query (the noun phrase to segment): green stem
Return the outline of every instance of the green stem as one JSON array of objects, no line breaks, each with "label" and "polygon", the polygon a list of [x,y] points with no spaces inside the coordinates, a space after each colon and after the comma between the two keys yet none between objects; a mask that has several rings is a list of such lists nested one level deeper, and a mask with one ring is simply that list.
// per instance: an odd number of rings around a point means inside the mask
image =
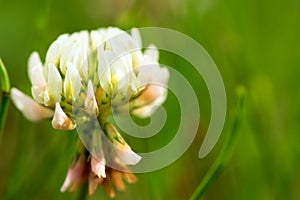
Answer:
[{"label": "green stem", "polygon": [[5,121],[6,121],[7,111],[8,111],[9,103],[10,97],[9,99],[10,84],[9,77],[6,69],[1,59],[0,57],[0,73],[1,81],[0,79],[1,91],[2,100],[1,98],[0,116],[0,145],[1,143],[2,133],[3,133]]},{"label": "green stem", "polygon": [[245,90],[242,86],[237,89],[237,100],[236,113],[233,122],[232,128],[229,134],[228,133],[225,139],[223,148],[222,148],[220,153],[213,164],[204,177],[202,181],[198,186],[192,195],[190,199],[191,200],[198,200],[202,198],[205,192],[208,187],[212,182],[220,173],[228,161],[230,156],[232,153],[236,139],[238,134],[237,134],[239,129],[240,123],[242,116],[243,107],[244,107]]},{"label": "green stem", "polygon": [[87,200],[88,198],[88,184],[86,183],[84,183],[81,187],[79,192],[78,199],[79,200]]}]

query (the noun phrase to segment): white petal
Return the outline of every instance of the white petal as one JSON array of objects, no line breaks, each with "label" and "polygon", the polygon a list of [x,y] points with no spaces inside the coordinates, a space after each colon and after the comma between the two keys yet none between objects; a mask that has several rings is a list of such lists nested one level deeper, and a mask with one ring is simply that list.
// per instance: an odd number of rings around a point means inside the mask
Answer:
[{"label": "white petal", "polygon": [[105,51],[99,48],[98,51],[98,57],[99,61],[98,70],[98,74],[101,86],[103,88],[105,92],[110,93],[112,90],[111,75],[110,65],[109,54],[112,52]]},{"label": "white petal", "polygon": [[32,86],[31,88],[31,92],[34,99],[37,103],[42,104],[44,103],[44,89],[43,91],[40,87],[36,86]]},{"label": "white petal", "polygon": [[167,68],[163,67],[163,68],[156,69],[158,70],[154,72],[154,76],[152,81],[155,83],[164,85],[166,86],[169,79],[169,72]]},{"label": "white petal", "polygon": [[44,95],[44,105],[51,107],[53,107],[55,103],[51,98],[48,90],[45,90]]},{"label": "white petal", "polygon": [[81,78],[79,73],[76,67],[72,63],[68,62],[67,63],[67,70],[64,82],[64,94],[67,99],[71,99],[74,101],[78,96],[80,92],[81,88]]},{"label": "white petal", "polygon": [[62,50],[62,49],[65,45],[66,41],[68,40],[69,36],[68,34],[64,34],[60,36],[50,45],[50,46],[46,54],[46,67],[49,63],[53,63],[55,66],[59,62]]},{"label": "white petal", "polygon": [[23,93],[17,89],[16,88],[12,88],[11,91],[11,98],[16,107],[19,109],[26,118],[32,121],[39,121],[44,119],[49,118],[53,116],[53,111],[49,109],[44,107],[36,102],[28,96]]},{"label": "white petal", "polygon": [[152,61],[158,61],[159,57],[159,53],[157,47],[155,45],[151,45],[145,50],[144,55],[148,56],[152,59],[154,60]]},{"label": "white petal", "polygon": [[93,86],[91,80],[89,80],[88,85],[87,93],[85,101],[85,108],[88,113],[92,115],[96,114],[97,115],[96,113],[98,112],[98,108],[96,100],[94,91]]},{"label": "white petal", "polygon": [[141,48],[142,46],[142,42],[140,33],[138,29],[134,28],[131,30],[131,35],[137,48]]},{"label": "white petal", "polygon": [[47,85],[52,94],[53,101],[55,102],[59,102],[61,100],[62,86],[62,79],[60,74],[57,68],[51,63],[49,64],[48,73],[48,85]]},{"label": "white petal", "polygon": [[97,31],[91,31],[90,35],[91,41],[91,50],[93,51],[97,49],[99,45],[100,46],[102,43],[103,39],[103,35],[102,35]]},{"label": "white petal", "polygon": [[60,130],[73,130],[75,128],[75,124],[73,122],[64,112],[61,107],[59,103],[56,103],[54,116],[52,122],[53,129],[54,128]]},{"label": "white petal", "polygon": [[30,56],[28,62],[28,74],[31,81],[32,85],[37,86],[43,89],[46,87],[46,82],[43,73],[43,67],[39,56],[37,52],[33,52]]},{"label": "white petal", "polygon": [[[166,85],[168,81],[169,77],[169,73],[168,69],[164,67],[162,68],[156,63],[150,63],[146,61],[145,61],[144,65],[141,66],[137,68],[138,73],[137,78],[142,84],[152,84],[150,83],[157,84]],[[148,56],[145,56],[145,57],[147,61]]]}]

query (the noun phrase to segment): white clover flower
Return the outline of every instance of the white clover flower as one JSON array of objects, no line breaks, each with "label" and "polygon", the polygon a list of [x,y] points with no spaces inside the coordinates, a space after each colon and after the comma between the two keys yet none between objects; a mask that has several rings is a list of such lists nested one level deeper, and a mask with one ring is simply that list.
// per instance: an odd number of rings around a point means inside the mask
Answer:
[{"label": "white clover flower", "polygon": [[[103,131],[114,147],[112,158],[107,158],[107,147],[99,140],[97,146],[102,155],[97,157],[92,156],[90,160],[84,156],[71,165],[64,184],[61,190],[65,191],[73,184],[80,182],[86,174],[84,170],[91,169],[89,180],[91,185],[90,193],[94,191],[99,183],[107,184],[106,180],[107,174],[117,174],[113,172],[108,172],[109,168],[105,167],[107,159],[112,160],[119,166],[133,165],[139,162],[141,157],[134,152],[114,126],[106,120],[112,112],[112,107],[121,114],[126,109],[135,116],[146,117],[152,114],[157,106],[162,104],[165,100],[167,95],[167,90],[165,86],[168,82],[169,74],[168,69],[160,67],[158,61],[159,55],[158,51],[154,45],[149,46],[144,53],[141,49],[142,45],[141,38],[137,29],[132,29],[131,34],[116,28],[110,27],[91,31],[82,31],[77,33],[61,35],[51,44],[47,52],[44,65],[36,51],[31,54],[28,63],[28,73],[31,84],[32,99],[15,88],[11,89],[11,97],[14,103],[27,119],[34,121],[38,121],[48,118],[52,118],[52,127],[61,130],[73,130],[79,122],[74,116],[78,105],[82,106],[84,114],[83,121],[88,123],[89,117],[96,116]],[[85,167],[84,158],[92,167]],[[120,188],[124,188],[122,184],[117,184]]]}]

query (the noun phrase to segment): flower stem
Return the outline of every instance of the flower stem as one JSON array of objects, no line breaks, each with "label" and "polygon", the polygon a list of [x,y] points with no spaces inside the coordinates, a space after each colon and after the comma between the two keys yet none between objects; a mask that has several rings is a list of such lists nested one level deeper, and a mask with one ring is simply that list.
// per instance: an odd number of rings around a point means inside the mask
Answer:
[{"label": "flower stem", "polygon": [[242,113],[244,106],[244,101],[246,92],[244,87],[241,86],[237,88],[237,100],[236,111],[233,122],[231,130],[227,135],[225,139],[223,148],[222,148],[220,153],[213,164],[204,177],[202,181],[198,186],[192,195],[190,199],[191,200],[198,200],[202,198],[206,190],[212,182],[213,180],[217,178],[217,177],[223,169],[229,159],[229,158],[232,153],[238,134],[237,134],[239,129],[240,123],[242,117]]},{"label": "flower stem", "polygon": [[1,94],[1,98],[0,117],[0,145],[3,131],[4,130],[4,126],[6,119],[9,103],[10,97],[9,99],[10,84],[9,77],[6,69],[1,59],[0,57],[0,74],[1,80],[0,78]]},{"label": "flower stem", "polygon": [[78,199],[79,200],[87,200],[88,198],[88,184],[86,183],[84,183],[81,187],[79,192]]}]

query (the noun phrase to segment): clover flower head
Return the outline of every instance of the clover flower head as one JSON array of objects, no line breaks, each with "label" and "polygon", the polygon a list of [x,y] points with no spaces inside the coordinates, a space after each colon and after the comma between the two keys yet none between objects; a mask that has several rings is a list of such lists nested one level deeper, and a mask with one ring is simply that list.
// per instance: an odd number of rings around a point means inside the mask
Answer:
[{"label": "clover flower head", "polygon": [[[133,165],[138,163],[141,157],[132,150],[112,123],[108,122],[108,116],[112,114],[130,114],[140,117],[148,117],[154,112],[156,107],[165,101],[167,94],[167,90],[165,86],[168,82],[169,74],[168,69],[160,67],[158,62],[159,56],[158,50],[154,45],[150,45],[146,50],[142,51],[142,43],[138,29],[132,29],[130,34],[117,28],[109,27],[91,31],[82,31],[71,34],[64,34],[60,36],[50,45],[43,63],[38,53],[34,51],[30,56],[28,62],[28,73],[31,84],[31,91],[33,99],[15,88],[11,89],[11,96],[15,105],[23,114],[26,118],[32,121],[38,121],[50,118],[53,128],[61,130],[72,130],[83,124],[89,124],[90,120],[96,118],[103,130],[102,135],[97,134],[98,140],[92,139],[91,144],[97,143],[97,151],[95,155],[85,149],[77,153],[69,169],[61,191],[75,191],[83,181],[89,181],[89,193],[93,193],[101,182],[110,196],[115,196],[109,185],[109,179],[113,182],[117,189],[124,190],[123,178],[129,182],[135,182],[136,178],[129,171],[126,165]],[[113,163],[126,172],[108,167],[106,163]],[[102,141],[104,136],[113,144],[111,148]],[[84,113],[84,116],[77,117],[78,113]]]}]

